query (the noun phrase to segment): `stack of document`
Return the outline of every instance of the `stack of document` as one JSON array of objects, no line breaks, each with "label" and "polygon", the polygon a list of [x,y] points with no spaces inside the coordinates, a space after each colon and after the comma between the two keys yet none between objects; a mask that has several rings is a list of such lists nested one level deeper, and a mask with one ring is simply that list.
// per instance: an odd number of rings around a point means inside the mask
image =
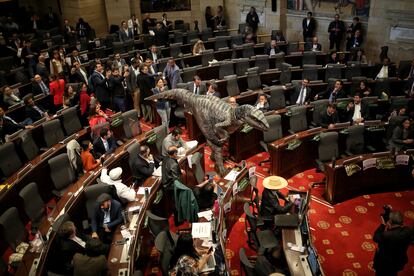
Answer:
[{"label": "stack of document", "polygon": [[212,210],[206,210],[208,211],[203,211],[198,213],[197,216],[198,214],[198,218],[200,218],[204,217],[207,221],[211,221],[213,213]]},{"label": "stack of document", "polygon": [[162,175],[162,167],[161,165],[155,170],[154,171],[152,175],[156,177],[161,177]]},{"label": "stack of document", "polygon": [[210,240],[211,238],[211,224],[210,222],[206,222],[200,223],[197,222],[192,224],[192,234],[193,238],[207,239]]}]

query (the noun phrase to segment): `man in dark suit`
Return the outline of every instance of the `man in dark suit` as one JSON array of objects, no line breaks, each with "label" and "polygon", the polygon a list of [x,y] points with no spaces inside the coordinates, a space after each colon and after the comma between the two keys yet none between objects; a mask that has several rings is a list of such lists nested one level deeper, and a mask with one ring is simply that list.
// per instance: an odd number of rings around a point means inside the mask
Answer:
[{"label": "man in dark suit", "polygon": [[91,220],[92,238],[99,238],[103,243],[107,244],[112,242],[113,233],[117,226],[123,222],[122,212],[122,208],[121,204],[117,201],[111,198],[110,194],[103,193],[97,198],[95,208]]},{"label": "man in dark suit", "polygon": [[312,14],[313,16],[312,12],[308,12],[307,15],[307,17],[303,19],[302,23],[303,35],[303,41],[306,43],[308,39],[311,39],[314,35],[316,28],[316,21],[313,17]]},{"label": "man in dark suit", "polygon": [[362,122],[367,119],[369,114],[368,105],[364,102],[361,101],[361,96],[359,93],[355,93],[353,102],[351,102],[347,105],[346,110],[346,121],[350,121],[352,123],[358,124]]},{"label": "man in dark suit", "polygon": [[298,84],[294,86],[294,90],[290,97],[290,102],[293,106],[295,104],[299,105],[303,105],[309,102],[310,102],[311,89],[309,86],[309,79],[305,78],[304,77],[301,84]]},{"label": "man in dark suit", "polygon": [[5,136],[8,135],[12,134],[22,129],[28,128],[32,128],[33,127],[29,125],[25,126],[22,124],[18,123],[10,117],[6,115],[4,110],[0,105],[0,141],[4,141],[5,140]]},{"label": "man in dark suit", "polygon": [[161,53],[158,49],[156,45],[153,45],[150,47],[150,51],[149,56],[153,61],[155,64],[159,61],[157,60],[163,57]]},{"label": "man in dark suit", "polygon": [[175,180],[177,180],[181,181],[182,170],[180,168],[178,161],[178,151],[177,147],[173,146],[170,146],[167,151],[167,156],[163,158],[162,169],[162,180],[161,180],[164,190],[168,192],[173,199],[174,197],[173,193],[174,191],[174,186],[173,184]]},{"label": "man in dark suit", "polygon": [[339,122],[338,115],[336,108],[333,104],[328,104],[327,109],[323,111],[322,111],[320,115],[321,119],[320,125],[325,128],[329,128],[330,129],[334,127],[334,123],[335,124]]},{"label": "man in dark suit", "polygon": [[30,95],[26,95],[23,100],[24,100],[26,117],[30,118],[33,122],[35,122],[45,117],[49,117],[48,113],[41,107],[35,104],[32,94],[28,94]]},{"label": "man in dark suit", "polygon": [[376,66],[377,68],[376,67],[377,72],[376,79],[383,79],[391,77],[396,77],[396,70],[395,65],[391,65],[390,59],[387,57],[386,56],[383,60],[383,64],[381,65]]},{"label": "man in dark suit", "polygon": [[76,36],[76,29],[72,26],[71,26],[69,21],[68,19],[64,19],[63,33],[66,41],[69,42],[71,42],[75,40]]},{"label": "man in dark suit", "polygon": [[326,91],[319,93],[316,96],[315,94],[314,100],[322,99],[325,98],[329,99],[330,104],[331,103],[335,103],[336,99],[342,98],[346,98],[347,97],[346,93],[343,89],[343,81],[341,80],[337,80],[334,85],[333,87],[329,87]]},{"label": "man in dark suit", "polygon": [[42,94],[46,95],[50,94],[50,91],[48,83],[47,83],[42,79],[40,75],[38,75],[38,74],[34,76],[34,81],[32,84],[32,91],[34,95]]},{"label": "man in dark suit", "polygon": [[168,31],[163,28],[161,23],[158,22],[156,26],[156,29],[152,32],[154,32],[153,39],[155,45],[160,46],[167,46],[169,38],[169,36]]},{"label": "man in dark suit", "polygon": [[[260,209],[260,214],[268,228],[273,224],[274,216],[278,214],[284,214],[290,211],[293,204],[287,199],[285,198],[283,194],[279,192],[279,189],[285,188],[288,184],[286,180],[281,177],[275,176],[271,176],[264,179],[263,182],[264,189],[262,195],[262,199]],[[279,199],[285,200],[285,205],[280,205]]]},{"label": "man in dark suit", "polygon": [[358,48],[362,47],[363,38],[362,37],[361,32],[360,30],[356,30],[354,35],[351,35],[353,36],[347,38],[346,50],[348,51],[352,49],[353,48]]},{"label": "man in dark suit", "polygon": [[122,20],[121,27],[118,32],[119,37],[119,41],[124,42],[128,40],[130,40],[134,38],[132,29],[128,28],[127,22]]},{"label": "man in dark suit", "polygon": [[218,88],[216,84],[214,83],[212,83],[208,82],[207,85],[208,89],[207,90],[206,95],[214,96],[220,98],[221,98],[221,96],[220,92],[217,91],[217,87]]},{"label": "man in dark suit", "polygon": [[69,78],[71,83],[83,83],[88,84],[88,76],[86,70],[82,68],[80,63],[77,61],[75,61],[72,63],[72,67]]},{"label": "man in dark suit", "polygon": [[56,241],[56,251],[54,255],[58,255],[59,257],[54,256],[54,262],[53,266],[52,271],[56,273],[60,272],[60,274],[69,275],[73,273],[73,268],[72,261],[73,257],[76,253],[85,254],[85,245],[88,238],[80,233],[77,233],[75,225],[72,221],[65,221],[59,229],[59,233],[58,237]]},{"label": "man in dark suit", "polygon": [[330,44],[329,48],[330,50],[334,48],[335,45],[337,51],[340,51],[340,45],[343,37],[346,30],[345,25],[343,21],[338,18],[340,18],[339,14],[335,14],[334,20],[330,23],[328,28]]},{"label": "man in dark suit", "polygon": [[49,83],[48,76],[49,78],[49,73],[47,68],[45,64],[45,56],[41,55],[40,54],[38,58],[38,62],[36,65],[36,74],[40,75],[40,76],[44,82],[48,84]]},{"label": "man in dark suit", "polygon": [[141,145],[139,151],[138,157],[137,158],[132,165],[132,174],[136,183],[134,184],[140,186],[149,177],[153,174],[155,167],[155,162],[153,157],[148,146],[144,145]]},{"label": "man in dark suit", "polygon": [[166,79],[168,83],[168,87],[171,89],[173,89],[177,88],[177,84],[182,82],[182,80],[180,74],[180,70],[178,66],[176,64],[174,59],[172,58],[171,57],[168,61],[167,65],[164,70],[163,72],[163,76],[165,80]]},{"label": "man in dark suit", "polygon": [[149,28],[155,26],[155,23],[153,19],[152,20],[149,13],[147,13],[146,12],[145,17],[142,22],[142,26],[143,34],[148,34],[149,32]]},{"label": "man in dark suit", "polygon": [[374,234],[373,240],[378,244],[378,248],[375,253],[373,266],[376,271],[376,276],[397,276],[399,270],[400,272],[408,262],[407,251],[410,244],[412,233],[412,229],[406,226],[403,226],[403,217],[400,211],[394,211],[390,213],[388,221],[384,221],[383,216],[381,225],[376,230]]},{"label": "man in dark suit", "polygon": [[86,243],[85,247],[86,255],[78,253],[75,254],[73,258],[74,275],[79,276],[87,276],[91,275],[102,276],[106,276],[108,268],[108,263],[105,256],[105,246],[100,240],[96,239],[89,239]]},{"label": "man in dark suit", "polygon": [[312,42],[307,42],[305,45],[305,51],[312,51],[314,52],[323,50],[322,49],[322,48],[321,44],[318,43],[318,39],[316,36],[312,38]]},{"label": "man in dark suit", "polygon": [[117,145],[111,131],[107,128],[102,128],[100,131],[100,137],[96,138],[96,139],[93,144],[94,154],[96,158],[99,158],[108,154],[110,154],[114,152],[117,147]]},{"label": "man in dark suit", "polygon": [[389,142],[389,146],[391,149],[395,149],[397,151],[403,150],[410,149],[414,147],[414,133],[409,119],[405,119],[401,125],[395,127],[393,130],[392,136]]},{"label": "man in dark suit", "polygon": [[93,72],[91,77],[92,79],[92,84],[94,87],[95,94],[102,107],[102,109],[105,109],[109,107],[111,98],[108,81],[111,75],[111,71],[107,70],[105,76],[103,74],[103,68],[102,64],[97,63],[95,67],[95,71]]},{"label": "man in dark suit", "polygon": [[186,89],[192,92],[197,95],[205,95],[207,91],[207,89],[206,84],[202,82],[201,78],[197,75],[196,74],[193,78],[193,82],[188,84]]},{"label": "man in dark suit", "polygon": [[277,47],[277,43],[276,40],[271,40],[270,46],[266,48],[265,47],[264,54],[265,54],[270,56],[275,55],[280,52],[280,50],[278,46]]}]

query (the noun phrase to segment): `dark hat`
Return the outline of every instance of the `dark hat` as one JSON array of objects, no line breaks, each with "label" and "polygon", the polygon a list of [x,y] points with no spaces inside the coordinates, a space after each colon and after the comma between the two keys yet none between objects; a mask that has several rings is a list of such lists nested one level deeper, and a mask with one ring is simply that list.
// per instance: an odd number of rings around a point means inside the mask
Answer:
[{"label": "dark hat", "polygon": [[110,195],[106,193],[101,194],[97,199],[96,202],[100,204],[101,204],[106,201],[109,200],[111,200],[112,199]]}]

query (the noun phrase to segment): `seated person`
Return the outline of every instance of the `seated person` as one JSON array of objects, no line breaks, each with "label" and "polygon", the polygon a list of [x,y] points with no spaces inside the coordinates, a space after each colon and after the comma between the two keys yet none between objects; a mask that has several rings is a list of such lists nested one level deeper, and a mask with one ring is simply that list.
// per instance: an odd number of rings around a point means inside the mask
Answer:
[{"label": "seated person", "polygon": [[391,149],[395,149],[397,151],[413,148],[414,148],[414,134],[412,129],[410,120],[409,119],[405,119],[402,124],[401,126],[398,126],[394,128],[393,132],[392,137],[390,140],[389,145]]},{"label": "seated person", "polygon": [[282,31],[279,30],[277,31],[273,34],[272,32],[271,39],[271,40],[275,40],[277,42],[286,42],[286,40],[283,35]]},{"label": "seated person", "polygon": [[132,174],[134,178],[135,182],[134,184],[139,186],[143,184],[145,180],[153,174],[155,167],[155,162],[153,157],[148,146],[144,145],[140,145],[139,152],[138,156],[132,165]]},{"label": "seated person", "polygon": [[338,123],[339,119],[338,118],[338,114],[336,110],[336,107],[332,104],[328,104],[326,111],[322,111],[320,117],[321,115],[321,120],[320,124],[322,127],[332,129],[334,126],[334,124]]},{"label": "seated person", "polygon": [[49,86],[48,82],[45,83],[45,82],[39,74],[36,74],[34,77],[35,82],[32,85],[32,90],[35,95],[42,94],[48,95],[50,93]]},{"label": "seated person", "polygon": [[5,105],[10,106],[21,103],[23,101],[14,93],[13,89],[8,86],[7,86],[3,88],[3,101]]},{"label": "seated person", "polygon": [[210,257],[211,253],[208,253],[201,255],[201,252],[197,252],[197,250],[194,245],[192,235],[189,233],[182,233],[178,238],[177,243],[170,261],[170,267],[173,271],[174,275],[198,275],[208,261]]},{"label": "seated person", "polygon": [[117,147],[117,145],[111,131],[107,128],[102,128],[100,131],[100,137],[96,138],[96,139],[93,144],[94,153],[95,157],[99,158],[103,155],[107,155],[113,153]]},{"label": "seated person", "polygon": [[262,254],[258,255],[255,264],[254,269],[258,276],[267,276],[273,273],[280,273],[284,275],[289,275],[288,269],[282,249],[279,244],[277,246],[267,249]]},{"label": "seated person", "polygon": [[371,96],[372,92],[371,90],[368,86],[366,81],[362,80],[361,80],[357,89],[356,88],[356,93],[359,93],[362,97],[366,97]]},{"label": "seated person", "polygon": [[214,83],[212,83],[208,82],[206,86],[207,86],[207,90],[206,95],[210,96],[214,96],[220,98],[221,98],[221,96],[220,92],[217,91],[217,85]]},{"label": "seated person", "polygon": [[95,105],[93,105],[91,104],[89,112],[90,117],[89,118],[89,124],[91,128],[96,125],[102,124],[106,123],[109,119],[107,114],[101,109],[101,106],[99,102],[96,102]]},{"label": "seated person", "polygon": [[363,40],[362,35],[360,30],[356,30],[353,36],[347,38],[346,49],[348,51],[352,49],[353,48],[360,48],[362,45]]},{"label": "seated person", "polygon": [[318,38],[316,36],[312,38],[312,42],[307,42],[305,45],[305,51],[311,51],[315,52],[323,50],[321,44],[318,43]]},{"label": "seated person", "polygon": [[172,132],[165,137],[162,144],[162,156],[167,156],[169,147],[174,146],[177,148],[184,147],[186,150],[187,148],[187,147],[186,143],[182,140],[181,135],[182,135],[182,131],[179,127],[175,127]]},{"label": "seated person", "polygon": [[108,268],[106,259],[105,254],[105,245],[98,239],[90,239],[86,242],[85,249],[85,254],[80,253],[76,253],[73,258],[74,276],[87,276],[91,275],[102,276],[106,276]]},{"label": "seated person", "polygon": [[361,101],[361,95],[358,93],[356,93],[353,98],[354,100],[347,105],[346,110],[346,121],[350,121],[352,123],[358,124],[362,122],[367,118],[368,118],[368,105],[365,103]]},{"label": "seated person", "polygon": [[[310,80],[307,78],[303,78],[301,84],[297,83],[299,84],[294,85],[293,90],[290,97],[290,103],[292,104],[303,105],[310,102],[311,90],[309,86]],[[285,90],[285,85],[284,88]]]},{"label": "seated person", "polygon": [[51,263],[51,271],[61,274],[66,275],[71,275],[73,272],[73,268],[72,261],[73,257],[76,253],[85,254],[85,245],[88,238],[80,233],[77,233],[75,225],[72,221],[66,221],[60,226],[57,239],[56,240],[56,245],[55,250],[53,256],[53,263]]},{"label": "seated person", "polygon": [[33,128],[33,126],[29,125],[25,125],[18,123],[10,117],[6,115],[4,110],[1,106],[0,109],[0,140],[4,140],[6,135],[10,135],[22,129],[26,129]]},{"label": "seated person", "polygon": [[204,50],[205,52],[205,47],[203,41],[201,40],[199,40],[194,44],[193,49],[192,51],[193,55],[201,55]]},{"label": "seated person", "polygon": [[120,203],[112,198],[109,194],[103,193],[97,198],[96,203],[95,209],[91,219],[92,238],[99,238],[103,243],[108,244],[112,242],[113,233],[117,226],[123,222],[122,212],[122,208]]},{"label": "seated person", "polygon": [[340,61],[338,57],[337,52],[334,50],[332,50],[329,56],[328,63],[331,64],[335,64],[340,63]]},{"label": "seated person", "polygon": [[41,107],[35,104],[32,94],[29,94],[24,97],[24,101],[25,107],[26,116],[32,120],[32,122],[35,122],[45,117],[48,118],[49,118],[49,116],[47,112]]},{"label": "seated person", "polygon": [[396,75],[395,67],[393,66],[391,66],[390,59],[386,57],[383,59],[383,63],[381,67],[381,68],[376,76],[376,79],[383,79],[391,77],[395,77]]},{"label": "seated person", "polygon": [[260,93],[258,96],[258,98],[254,106],[259,110],[263,112],[264,113],[269,111],[270,107],[268,102],[267,97],[265,94]]},{"label": "seated person", "polygon": [[270,46],[266,48],[265,47],[264,54],[265,54],[270,56],[275,55],[280,52],[280,50],[278,46],[277,47],[277,43],[276,40],[271,40]]},{"label": "seated person", "polygon": [[235,97],[229,97],[227,100],[227,102],[231,107],[236,108],[238,105],[237,101]]},{"label": "seated person", "polygon": [[363,64],[367,64],[368,62],[367,58],[364,52],[364,50],[360,49],[358,49],[355,54],[354,56],[353,54],[352,61],[358,61]]},{"label": "seated person", "polygon": [[213,207],[214,203],[218,196],[217,193],[217,184],[212,180],[214,179],[209,179],[202,182],[203,183],[197,185],[192,189],[200,210],[211,208]]},{"label": "seated person", "polygon": [[122,173],[122,169],[121,167],[117,167],[111,170],[108,176],[108,170],[105,166],[102,170],[100,180],[105,183],[109,185],[114,185],[118,196],[121,201],[124,202],[130,202],[135,201],[136,197],[136,193],[135,190],[122,183],[122,178],[121,180]]},{"label": "seated person", "polygon": [[336,80],[334,86],[332,87],[328,87],[328,89],[326,91],[318,93],[319,94],[315,95],[314,100],[322,99],[325,98],[329,99],[330,104],[331,103],[335,103],[336,99],[345,98],[347,97],[346,93],[343,89],[343,81],[341,80]]},{"label": "seated person", "polygon": [[181,181],[181,176],[184,172],[181,170],[177,159],[178,159],[178,151],[177,147],[173,146],[169,146],[169,147],[167,152],[168,156],[164,157],[162,165],[162,177],[161,182],[165,191],[173,192],[174,190],[174,181],[177,180]]},{"label": "seated person", "polygon": [[90,152],[93,148],[93,147],[92,143],[88,140],[86,140],[82,142],[82,149],[81,156],[83,168],[85,172],[89,172],[89,171],[93,170],[101,164],[101,159],[95,159],[91,152]]},{"label": "seated person", "polygon": [[[279,190],[287,186],[287,181],[280,177],[271,176],[264,179],[263,182],[264,189],[262,193],[262,199],[260,209],[260,215],[263,219],[267,225],[267,227],[273,225],[273,219],[275,215],[288,213],[293,205]],[[279,200],[281,199],[285,202],[284,206],[280,205]]]}]

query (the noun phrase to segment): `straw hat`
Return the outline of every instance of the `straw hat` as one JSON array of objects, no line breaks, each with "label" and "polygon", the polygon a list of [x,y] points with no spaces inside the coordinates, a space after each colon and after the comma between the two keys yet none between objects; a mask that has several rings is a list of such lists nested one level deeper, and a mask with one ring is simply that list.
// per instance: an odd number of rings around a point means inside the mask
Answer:
[{"label": "straw hat", "polygon": [[269,274],[269,276],[285,276],[285,274],[279,273],[273,273]]},{"label": "straw hat", "polygon": [[268,189],[273,190],[278,190],[286,187],[288,184],[287,180],[279,176],[268,176],[270,177],[266,177],[263,181],[263,186]]}]

